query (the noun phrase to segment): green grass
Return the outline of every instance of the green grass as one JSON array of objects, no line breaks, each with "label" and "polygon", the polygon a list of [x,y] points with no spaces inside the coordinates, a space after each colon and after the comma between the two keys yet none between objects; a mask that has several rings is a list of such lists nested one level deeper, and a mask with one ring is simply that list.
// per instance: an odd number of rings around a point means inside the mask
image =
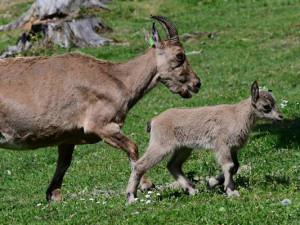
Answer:
[{"label": "green grass", "polygon": [[[207,31],[218,30],[215,39],[209,39],[205,36],[183,41],[186,52],[203,50],[202,55],[188,55],[189,61],[202,80],[203,86],[198,94],[187,100],[173,94],[164,85],[159,85],[141,100],[129,113],[123,130],[131,139],[135,141],[143,154],[148,143],[149,135],[144,130],[148,119],[170,107],[197,106],[238,102],[250,95],[250,85],[255,80],[273,90],[279,105],[284,100],[288,101],[287,106],[280,108],[286,118],[282,123],[274,124],[263,122],[258,123],[250,137],[247,145],[240,151],[239,158],[241,165],[247,165],[246,169],[240,172],[235,178],[241,198],[228,198],[222,193],[222,189],[208,190],[204,181],[205,177],[215,175],[220,169],[212,152],[201,150],[195,151],[183,168],[191,178],[199,178],[195,185],[201,191],[195,196],[188,196],[179,189],[167,188],[156,190],[151,195],[151,203],[139,202],[128,207],[124,193],[130,173],[127,157],[124,153],[103,143],[93,145],[77,146],[71,167],[65,177],[62,190],[67,200],[58,203],[45,201],[45,191],[54,173],[57,155],[56,148],[48,148],[37,151],[20,152],[1,150],[0,163],[0,224],[223,224],[300,224],[299,166],[300,158],[300,33],[300,0],[255,0],[217,1],[213,0],[193,1],[168,0],[164,1],[127,1],[115,0],[110,5],[111,11],[92,12],[101,17],[115,32],[103,35],[131,44],[126,46],[109,45],[97,48],[93,47],[63,49],[56,47],[43,50],[36,46],[24,55],[50,55],[73,51],[79,51],[107,60],[124,61],[140,54],[148,47],[143,36],[143,28],[149,29],[151,25],[150,14],[161,14],[170,18],[178,27],[180,34],[189,33],[195,30]],[[167,170],[165,161],[146,174],[157,184],[165,186],[173,180]],[[21,31],[0,32],[0,50],[14,42]],[[1,25],[23,13],[30,4],[9,5],[12,18],[0,19]],[[292,204],[284,206],[280,202],[286,198],[290,199]],[[144,192],[138,192],[139,198],[146,200]]]}]

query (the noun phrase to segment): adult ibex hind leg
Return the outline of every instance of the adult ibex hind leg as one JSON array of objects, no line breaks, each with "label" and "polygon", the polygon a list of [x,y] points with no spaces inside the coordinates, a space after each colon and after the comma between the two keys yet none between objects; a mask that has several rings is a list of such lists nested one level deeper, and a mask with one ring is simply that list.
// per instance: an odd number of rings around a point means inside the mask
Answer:
[{"label": "adult ibex hind leg", "polygon": [[47,190],[46,194],[46,198],[49,202],[51,200],[58,201],[62,200],[61,191],[61,189],[63,178],[65,174],[71,163],[73,153],[75,145],[62,144],[58,146],[58,155],[59,153],[56,170],[53,178]]}]

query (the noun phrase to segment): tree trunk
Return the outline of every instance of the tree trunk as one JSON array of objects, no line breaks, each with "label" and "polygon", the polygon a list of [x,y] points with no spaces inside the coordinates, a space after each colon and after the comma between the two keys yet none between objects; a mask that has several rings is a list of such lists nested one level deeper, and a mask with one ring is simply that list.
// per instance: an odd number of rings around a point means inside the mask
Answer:
[{"label": "tree trunk", "polygon": [[108,10],[107,6],[102,2],[109,2],[109,0],[36,0],[27,12],[26,12],[14,21],[6,25],[0,26],[0,31],[6,31],[15,29],[20,28],[30,29],[30,28],[33,23],[48,19],[62,18],[66,18],[70,17],[72,13],[79,11],[80,7],[93,8],[99,8]]},{"label": "tree trunk", "polygon": [[33,42],[31,35],[35,33],[42,32],[42,41],[48,45],[52,45],[56,44],[68,49],[71,45],[78,47],[91,46],[99,46],[109,42],[111,40],[100,36],[98,33],[112,31],[100,18],[95,18],[91,17],[79,19],[72,19],[72,17],[78,13],[81,7],[108,9],[104,3],[109,2],[109,0],[36,0],[27,12],[14,21],[6,25],[0,26],[0,31],[6,30],[4,31],[20,28],[32,31],[28,32],[24,32],[20,37],[15,46],[9,46],[9,48],[0,55],[1,58],[13,56],[31,47]]},{"label": "tree trunk", "polygon": [[89,8],[92,7],[107,9],[108,9],[107,6],[100,1],[98,0],[36,0],[36,13],[39,19],[42,20],[55,17],[64,17],[68,15],[73,12],[77,11],[81,6]]},{"label": "tree trunk", "polygon": [[98,46],[103,45],[111,41],[106,38],[99,36],[97,32],[102,33],[100,32],[111,31],[111,28],[107,27],[104,23],[100,18],[95,18],[91,17],[82,19],[66,21],[55,21],[51,22],[34,24],[32,27],[32,31],[36,33],[42,31],[43,35],[43,42],[51,45],[56,44],[64,48],[72,47],[70,46],[73,45],[77,47],[92,46]]}]

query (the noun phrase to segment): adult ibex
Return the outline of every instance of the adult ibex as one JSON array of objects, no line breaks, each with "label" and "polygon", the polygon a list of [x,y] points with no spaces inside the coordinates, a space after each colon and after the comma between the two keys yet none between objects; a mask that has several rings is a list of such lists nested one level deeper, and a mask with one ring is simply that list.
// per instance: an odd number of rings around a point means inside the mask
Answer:
[{"label": "adult ibex", "polygon": [[[49,58],[43,57],[19,58],[5,59],[0,61],[0,147],[10,149],[33,149],[50,146],[58,146],[58,158],[56,171],[46,193],[46,200],[61,200],[60,191],[64,175],[71,162],[74,146],[80,144],[90,144],[103,141],[126,152],[132,164],[138,160],[138,149],[134,142],[121,132],[125,117],[128,112],[136,103],[140,99],[160,81],[166,85],[172,92],[178,93],[185,98],[191,97],[190,91],[197,93],[201,84],[186,58],[182,44],[180,43],[176,27],[171,21],[162,16],[151,16],[161,23],[166,32],[167,40],[161,41],[154,22],[151,33],[151,47],[142,55],[123,63],[118,63],[100,60],[83,54],[73,53]],[[142,188],[148,188],[152,186],[152,182],[143,177],[141,183]]]},{"label": "adult ibex", "polygon": [[135,164],[131,175],[127,189],[127,194],[129,198],[129,202],[134,202],[137,192],[137,186],[141,176],[148,170],[164,159],[168,155],[173,154],[173,155],[167,166],[170,172],[182,187],[186,191],[190,194],[196,194],[197,190],[184,174],[182,170],[182,165],[189,156],[194,148],[200,148],[213,149],[222,168],[223,172],[215,178],[210,178],[208,184],[211,188],[224,183],[225,192],[228,196],[239,195],[238,191],[234,188],[233,176],[237,171],[239,167],[237,155],[238,150],[246,143],[251,128],[254,124],[257,118],[265,119],[282,120],[284,115],[277,109],[275,99],[272,93],[267,90],[260,90],[256,81],[252,84],[251,91],[251,97],[239,103],[232,105],[222,105],[193,108],[177,108],[169,109],[152,119],[148,123],[147,130],[151,132],[150,142],[146,152]]}]

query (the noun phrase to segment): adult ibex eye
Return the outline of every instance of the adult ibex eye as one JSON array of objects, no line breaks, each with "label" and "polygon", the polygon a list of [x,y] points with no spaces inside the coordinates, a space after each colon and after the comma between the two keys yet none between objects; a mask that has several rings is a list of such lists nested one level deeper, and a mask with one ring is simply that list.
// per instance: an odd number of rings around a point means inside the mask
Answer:
[{"label": "adult ibex eye", "polygon": [[180,53],[176,55],[177,60],[181,62],[185,60],[185,56],[184,53]]}]

